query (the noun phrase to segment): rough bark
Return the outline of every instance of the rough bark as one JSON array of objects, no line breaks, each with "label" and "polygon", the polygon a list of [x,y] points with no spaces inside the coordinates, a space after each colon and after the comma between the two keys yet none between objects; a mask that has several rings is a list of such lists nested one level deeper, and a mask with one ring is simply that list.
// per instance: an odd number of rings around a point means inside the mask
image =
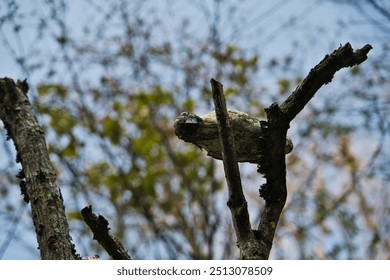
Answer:
[{"label": "rough bark", "polygon": [[266,111],[268,121],[264,128],[267,132],[266,136],[260,139],[264,152],[264,156],[262,160],[259,164],[259,172],[263,174],[267,182],[260,187],[260,196],[265,200],[265,204],[257,230],[257,236],[264,246],[261,249],[264,255],[268,258],[272,247],[272,243],[279,219],[287,198],[286,177],[286,169],[284,149],[284,145],[288,128],[288,123],[285,123],[283,115],[278,105],[273,103]]},{"label": "rough bark", "polygon": [[234,227],[237,239],[237,244],[240,249],[240,259],[252,259],[263,258],[260,251],[257,250],[258,246],[257,241],[251,228],[247,203],[243,192],[236,154],[235,143],[233,132],[223,93],[222,84],[211,78],[212,93],[215,106],[216,117],[218,125],[218,130],[220,145],[222,152],[223,163],[228,187],[228,200],[227,204],[231,212]]},{"label": "rough bark", "polygon": [[267,119],[267,127],[268,133],[267,137],[261,140],[266,153],[264,159],[259,166],[259,171],[264,174],[266,180],[266,184],[262,185],[260,191],[260,195],[266,202],[257,231],[259,237],[268,247],[268,255],[272,247],[272,243],[277,225],[287,197],[286,178],[286,168],[284,150],[284,145],[286,136],[290,123],[311,99],[320,88],[331,81],[336,72],[345,67],[351,67],[361,63],[367,59],[367,54],[372,48],[369,44],[354,52],[349,42],[336,50],[331,55],[326,55],[322,61],[310,71],[308,75],[291,95],[284,101],[280,107],[275,103],[266,109]]},{"label": "rough bark", "polygon": [[74,259],[77,257],[71,240],[62,197],[60,190],[56,184],[56,175],[49,158],[43,131],[39,125],[27,97],[28,86],[26,81],[15,83],[12,79],[4,78],[0,80],[0,117],[4,124],[7,131],[8,138],[12,139],[16,148],[17,156],[16,161],[21,163],[22,169],[18,176],[22,180],[21,187],[25,202],[30,201],[31,205],[32,217],[37,237],[40,253],[42,259]]},{"label": "rough bark", "polygon": [[343,68],[355,66],[365,61],[368,53],[372,48],[372,46],[368,44],[354,52],[352,46],[348,43],[345,44],[334,51],[330,55],[326,55],[320,63],[310,70],[309,74],[288,98],[284,101],[280,107],[284,115],[285,122],[288,123],[299,113],[321,87],[326,84],[331,82],[336,72]]},{"label": "rough bark", "polygon": [[322,86],[330,82],[336,72],[345,67],[351,67],[361,63],[367,59],[367,54],[372,48],[369,44],[354,52],[349,42],[336,50],[331,55],[326,55],[322,61],[310,71],[308,75],[292,94],[284,101],[280,107],[275,103],[268,108],[266,108],[268,136],[263,141],[263,146],[266,152],[264,159],[259,166],[260,172],[263,173],[267,181],[260,189],[260,196],[263,197],[266,203],[258,227],[258,237],[268,245],[268,255],[272,247],[272,243],[277,225],[287,197],[286,178],[286,168],[284,150],[284,145],[286,136],[290,123]]},{"label": "rough bark", "polygon": [[114,237],[109,233],[110,228],[108,227],[109,223],[102,215],[96,216],[92,211],[92,207],[90,206],[84,208],[81,212],[83,218],[86,223],[90,228],[94,235],[94,239],[98,241],[110,256],[115,260],[131,260],[131,258],[126,251],[121,243]]},{"label": "rough bark", "polygon": [[279,218],[285,203],[287,197],[286,178],[286,170],[284,150],[284,145],[287,132],[290,123],[311,99],[320,88],[332,80],[336,72],[343,68],[357,65],[365,61],[368,53],[373,47],[367,44],[363,48],[353,51],[352,46],[348,43],[339,48],[329,55],[326,55],[322,61],[311,70],[307,76],[291,95],[284,101],[280,107],[275,103],[266,109],[267,119],[268,138],[263,141],[266,153],[264,160],[259,166],[260,172],[264,174],[267,180],[260,190],[260,196],[264,198],[266,203],[258,227],[258,232],[259,236],[265,243],[269,245],[269,253],[272,247],[272,243]]}]

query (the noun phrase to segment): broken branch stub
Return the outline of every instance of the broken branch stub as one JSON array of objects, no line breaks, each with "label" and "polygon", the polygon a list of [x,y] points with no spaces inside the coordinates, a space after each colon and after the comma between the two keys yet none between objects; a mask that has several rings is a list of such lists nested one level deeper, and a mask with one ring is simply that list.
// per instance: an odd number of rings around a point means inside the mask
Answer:
[{"label": "broken branch stub", "polygon": [[[183,112],[175,121],[174,125],[175,133],[179,139],[193,144],[207,151],[208,155],[214,158],[222,160],[222,154],[220,144],[216,117],[215,112],[211,112],[203,116],[199,116],[193,113]],[[228,109],[229,117],[233,130],[237,161],[242,162],[258,163],[263,155],[259,138],[265,136],[259,120],[247,114],[236,110]],[[288,137],[286,140],[285,153],[287,154],[291,152],[293,148],[293,143]]]}]

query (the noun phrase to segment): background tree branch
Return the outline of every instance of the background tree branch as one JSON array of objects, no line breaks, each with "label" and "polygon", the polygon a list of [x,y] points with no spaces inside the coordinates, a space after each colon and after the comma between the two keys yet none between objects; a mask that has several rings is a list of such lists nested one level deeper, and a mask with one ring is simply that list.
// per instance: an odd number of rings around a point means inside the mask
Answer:
[{"label": "background tree branch", "polygon": [[49,158],[43,131],[39,125],[33,112],[27,96],[28,86],[26,81],[15,83],[11,78],[4,78],[0,80],[0,116],[5,126],[9,138],[13,140],[16,149],[17,155],[16,161],[21,163],[22,169],[17,176],[21,179],[21,190],[24,195],[24,200],[31,203],[32,217],[37,237],[40,253],[42,259],[75,259],[76,257],[74,246],[71,241],[62,196],[60,190],[56,184],[56,174]]}]

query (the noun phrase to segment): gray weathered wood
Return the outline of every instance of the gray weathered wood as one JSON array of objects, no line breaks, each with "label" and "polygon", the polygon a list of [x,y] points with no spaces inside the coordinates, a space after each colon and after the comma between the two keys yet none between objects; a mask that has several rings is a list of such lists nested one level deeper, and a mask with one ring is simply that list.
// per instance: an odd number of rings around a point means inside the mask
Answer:
[{"label": "gray weathered wood", "polygon": [[25,202],[30,201],[33,222],[37,236],[40,253],[42,259],[74,259],[78,257],[75,252],[74,245],[72,244],[62,196],[59,188],[56,183],[56,176],[55,171],[50,161],[42,128],[40,127],[34,114],[27,96],[28,85],[26,81],[15,84],[13,80],[9,78],[2,78],[0,81],[0,118],[4,123],[8,137],[12,139],[15,145],[17,156],[17,162],[21,163],[23,172],[19,173],[18,177],[23,180],[25,190],[22,189]]}]

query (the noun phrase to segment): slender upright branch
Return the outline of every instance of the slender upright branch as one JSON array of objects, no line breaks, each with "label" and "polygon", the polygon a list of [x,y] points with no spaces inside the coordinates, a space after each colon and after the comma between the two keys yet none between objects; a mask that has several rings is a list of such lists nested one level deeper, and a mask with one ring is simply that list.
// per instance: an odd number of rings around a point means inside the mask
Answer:
[{"label": "slender upright branch", "polygon": [[255,236],[251,228],[247,203],[243,192],[239,170],[237,161],[232,128],[230,123],[222,86],[218,81],[211,79],[212,92],[214,101],[220,142],[225,173],[228,189],[229,198],[227,204],[231,212],[233,223],[237,238],[237,243],[240,250],[240,259],[264,259],[264,256],[260,250],[261,246],[259,246]]},{"label": "slender upright branch", "polygon": [[222,156],[229,190],[229,199],[230,203],[239,205],[243,203],[245,199],[243,192],[235,148],[234,137],[232,130],[226,105],[225,99],[223,93],[223,86],[218,81],[211,79],[212,90],[213,98],[215,106],[216,116],[218,127],[219,138],[222,152]]},{"label": "slender upright branch", "polygon": [[28,86],[26,81],[15,84],[13,80],[8,78],[0,79],[0,117],[4,123],[9,138],[13,140],[16,149],[17,155],[16,161],[21,163],[22,167],[22,171],[18,174],[19,178],[25,180],[21,186],[24,193],[24,200],[31,203],[32,218],[34,224],[41,257],[43,259],[73,259],[77,257],[69,233],[69,228],[66,217],[62,196],[60,190],[56,184],[56,176],[55,171],[50,161],[47,149],[43,131],[39,125],[27,97]]},{"label": "slender upright branch", "polygon": [[114,237],[109,233],[110,228],[108,227],[109,223],[102,215],[96,216],[92,211],[92,206],[89,206],[82,209],[81,213],[84,220],[90,228],[94,235],[94,239],[98,241],[110,256],[115,260],[131,260],[131,258],[126,251],[120,242]]}]

